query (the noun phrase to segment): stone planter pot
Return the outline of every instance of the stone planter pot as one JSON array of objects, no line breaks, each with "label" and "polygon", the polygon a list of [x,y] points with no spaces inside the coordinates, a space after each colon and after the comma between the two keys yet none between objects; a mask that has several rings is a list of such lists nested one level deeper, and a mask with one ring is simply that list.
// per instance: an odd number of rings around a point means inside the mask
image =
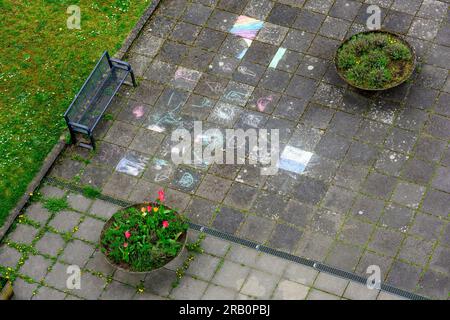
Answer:
[{"label": "stone planter pot", "polygon": [[[356,34],[343,41],[336,51],[334,58],[334,63],[335,69],[340,78],[348,84],[353,87],[361,90],[370,91],[382,91],[386,90],[391,89],[400,85],[409,79],[412,75],[416,67],[417,63],[417,59],[415,51],[413,47],[400,35],[389,31],[383,30],[371,30],[369,31],[364,31]],[[357,35],[364,34],[368,34],[371,33],[378,33],[391,35],[399,40],[409,48],[412,56],[412,65],[413,65],[411,69],[404,77],[400,82],[393,83],[393,84],[387,87],[381,88],[367,88],[356,85],[350,82],[342,73],[338,66],[338,53],[341,48],[352,39],[352,37]]]},{"label": "stone planter pot", "polygon": [[[128,269],[122,267],[118,265],[114,262],[109,259],[105,253],[101,250],[100,250],[104,258],[110,266],[111,266],[115,269],[131,274],[137,274],[135,275],[144,274],[148,274],[156,272],[164,268],[181,256],[185,248],[187,241],[187,231],[180,236],[179,241],[182,245],[182,247],[176,256],[170,260],[164,265],[158,268],[146,271],[139,272],[137,271],[132,271]],[[101,233],[99,242],[100,244],[100,248],[103,248],[102,241],[104,233],[114,221],[114,215],[106,222],[103,228]],[[139,210],[141,208],[150,205],[155,206],[159,206],[154,203],[140,203],[142,204],[137,204],[127,207],[121,210],[125,210],[133,207]]]},{"label": "stone planter pot", "polygon": [[7,282],[3,288],[1,289],[0,294],[0,300],[10,300],[11,298],[14,294],[12,285],[10,281],[7,281]]}]

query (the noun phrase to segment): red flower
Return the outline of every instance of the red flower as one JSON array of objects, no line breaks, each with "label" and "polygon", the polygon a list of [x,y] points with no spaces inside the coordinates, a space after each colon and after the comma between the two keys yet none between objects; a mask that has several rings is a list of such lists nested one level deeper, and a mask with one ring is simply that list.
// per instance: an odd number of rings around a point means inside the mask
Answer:
[{"label": "red flower", "polygon": [[162,222],[163,228],[167,228],[169,226],[169,222],[166,220]]},{"label": "red flower", "polygon": [[127,240],[128,239],[131,237],[131,233],[128,231],[127,231],[124,233]]},{"label": "red flower", "polygon": [[147,207],[147,211],[150,212],[151,212],[152,208],[152,206],[150,205],[148,206]]},{"label": "red flower", "polygon": [[159,199],[162,203],[165,199],[165,195],[163,190],[162,189],[158,191]]},{"label": "red flower", "polygon": [[127,248],[128,247],[128,243],[126,242],[124,242],[123,245],[124,248]]}]

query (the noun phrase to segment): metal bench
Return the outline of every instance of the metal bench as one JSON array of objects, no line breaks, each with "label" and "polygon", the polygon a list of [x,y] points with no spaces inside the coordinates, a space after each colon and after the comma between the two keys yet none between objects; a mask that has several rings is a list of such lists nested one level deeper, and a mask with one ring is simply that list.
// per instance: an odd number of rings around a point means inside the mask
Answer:
[{"label": "metal bench", "polygon": [[97,63],[95,67],[65,113],[64,117],[69,129],[72,143],[77,143],[76,133],[88,136],[90,143],[79,142],[80,146],[91,149],[95,149],[95,141],[93,136],[93,132],[115,95],[128,76],[131,76],[133,86],[136,87],[136,81],[131,66],[127,63],[110,57],[106,50]]}]

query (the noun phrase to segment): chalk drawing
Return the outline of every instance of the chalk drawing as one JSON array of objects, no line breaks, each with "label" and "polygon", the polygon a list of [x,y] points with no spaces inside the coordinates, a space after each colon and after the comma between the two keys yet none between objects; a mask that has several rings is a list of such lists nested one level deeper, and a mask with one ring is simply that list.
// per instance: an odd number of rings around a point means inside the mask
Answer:
[{"label": "chalk drawing", "polygon": [[130,153],[126,155],[121,159],[116,167],[116,171],[118,172],[127,174],[133,176],[137,176],[141,174],[142,173],[149,158],[147,157],[136,155],[132,153]]},{"label": "chalk drawing", "polygon": [[220,94],[223,90],[222,85],[218,82],[205,81],[205,83],[212,92],[216,94]]},{"label": "chalk drawing", "polygon": [[280,47],[273,58],[269,66],[271,68],[276,68],[280,61],[283,57],[287,49],[286,48],[282,48]]},{"label": "chalk drawing", "polygon": [[237,54],[236,58],[241,60],[244,57],[252,43],[252,40],[246,39],[242,39],[244,40],[244,44],[246,47],[242,49],[242,51],[238,54]]},{"label": "chalk drawing", "polygon": [[193,104],[192,107],[204,109],[202,108],[211,108],[213,106],[212,101],[204,97],[200,103],[201,104]]},{"label": "chalk drawing", "polygon": [[285,170],[296,173],[302,173],[305,169],[311,158],[313,153],[302,150],[288,145],[286,147],[281,155],[278,165],[279,168]]},{"label": "chalk drawing", "polygon": [[263,26],[264,22],[247,16],[239,16],[230,31],[230,33],[231,33],[244,38],[253,40],[256,36],[258,32]]},{"label": "chalk drawing", "polygon": [[239,66],[238,68],[238,72],[239,72],[244,75],[247,75],[252,77],[256,77],[257,75],[256,73],[245,66]]},{"label": "chalk drawing", "polygon": [[[180,67],[180,68],[176,70],[174,78],[176,79],[174,80],[184,80],[188,82],[193,82],[197,81],[197,77],[195,77],[196,71],[185,69],[187,68]],[[194,76],[195,78],[195,79],[193,78]]]},{"label": "chalk drawing", "polygon": [[194,178],[192,174],[188,172],[185,172],[179,180],[177,184],[183,188],[187,189],[191,187],[194,183]]},{"label": "chalk drawing", "polygon": [[136,106],[133,110],[132,112],[135,117],[135,118],[139,119],[144,115],[145,111],[144,106]]},{"label": "chalk drawing", "polygon": [[273,100],[273,96],[272,95],[268,95],[270,96],[259,98],[257,101],[257,109],[261,112],[263,112],[267,107]]}]

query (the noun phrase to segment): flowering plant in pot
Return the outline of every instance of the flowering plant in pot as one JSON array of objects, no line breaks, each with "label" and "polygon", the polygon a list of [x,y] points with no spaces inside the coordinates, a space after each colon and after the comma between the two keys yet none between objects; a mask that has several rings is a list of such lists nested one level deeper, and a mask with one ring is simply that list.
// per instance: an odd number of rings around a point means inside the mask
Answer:
[{"label": "flowering plant in pot", "polygon": [[0,276],[0,300],[8,300],[14,295],[13,290],[11,282],[7,279],[3,277]]},{"label": "flowering plant in pot", "polygon": [[341,78],[349,84],[360,89],[373,91],[390,89],[399,85],[408,79],[412,74],[415,68],[416,58],[413,47],[405,40],[400,36],[387,31],[377,30],[359,32],[343,42],[336,52],[335,59],[335,64],[337,72]]},{"label": "flowering plant in pot", "polygon": [[112,216],[110,220],[106,223],[101,234],[100,241],[101,250],[105,256],[108,262],[117,268],[130,272],[135,272],[146,273],[163,267],[173,260],[180,254],[186,243],[188,224],[186,219],[175,211],[164,204],[165,197],[164,192],[160,190],[157,202],[150,202],[134,205],[119,211]]}]

